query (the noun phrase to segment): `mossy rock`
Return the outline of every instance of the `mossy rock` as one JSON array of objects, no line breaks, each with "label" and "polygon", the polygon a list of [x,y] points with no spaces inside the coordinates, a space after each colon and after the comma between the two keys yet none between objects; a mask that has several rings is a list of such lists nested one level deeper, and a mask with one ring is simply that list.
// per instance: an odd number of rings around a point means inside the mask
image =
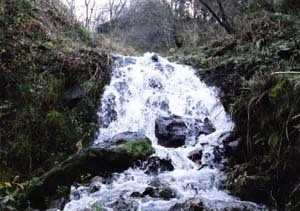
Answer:
[{"label": "mossy rock", "polygon": [[151,146],[151,141],[148,139],[142,139],[132,142],[125,143],[122,147],[122,149],[126,152],[134,155],[135,156],[145,156],[153,153],[153,148]]},{"label": "mossy rock", "polygon": [[148,139],[140,139],[138,140],[134,140],[117,144],[107,148],[90,148],[72,156],[39,178],[34,180],[31,186],[27,191],[24,196],[21,203],[22,208],[30,202],[31,206],[34,208],[43,209],[47,208],[47,201],[55,199],[58,194],[59,187],[71,186],[74,182],[79,180],[84,175],[91,175],[89,176],[102,175],[104,176],[110,173],[117,172],[121,172],[136,164],[140,161],[146,160],[154,151],[151,145],[151,141]]}]

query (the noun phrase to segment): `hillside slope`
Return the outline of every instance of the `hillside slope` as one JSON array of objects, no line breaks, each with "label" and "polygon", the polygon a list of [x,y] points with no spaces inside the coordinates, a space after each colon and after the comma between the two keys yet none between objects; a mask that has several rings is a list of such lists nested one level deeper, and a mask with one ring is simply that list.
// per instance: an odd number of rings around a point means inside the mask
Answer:
[{"label": "hillside slope", "polygon": [[[220,97],[227,110],[231,115],[236,125],[232,136],[225,144],[227,149],[226,154],[231,158],[231,166],[227,170],[229,174],[229,179],[226,185],[232,192],[243,199],[263,203],[281,210],[299,210],[300,192],[300,170],[298,162],[300,158],[300,57],[300,16],[275,13],[262,10],[256,12],[252,12],[239,16],[237,25],[240,31],[234,36],[229,36],[223,39],[211,41],[209,45],[195,48],[193,50],[186,48],[175,53],[172,58],[201,69],[197,73],[207,84],[218,87],[220,91]],[[237,140],[239,144],[237,148],[232,149],[229,143]]]},{"label": "hillside slope", "polygon": [[110,56],[94,46],[101,46],[102,42],[94,38],[92,34],[68,17],[68,10],[58,1],[49,2],[41,0],[36,1],[26,0],[5,0],[0,2],[0,37],[0,158],[0,181],[5,182],[14,181],[15,184],[10,183],[6,184],[12,186],[25,180],[41,174],[63,159],[79,150],[92,139],[97,124],[96,111],[98,100],[104,86],[110,80]]}]

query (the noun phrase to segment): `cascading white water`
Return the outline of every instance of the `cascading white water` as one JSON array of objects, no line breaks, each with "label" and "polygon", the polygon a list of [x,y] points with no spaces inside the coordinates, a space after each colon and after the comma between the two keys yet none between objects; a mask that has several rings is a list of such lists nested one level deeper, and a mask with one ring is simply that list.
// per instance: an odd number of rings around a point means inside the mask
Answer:
[{"label": "cascading white water", "polygon": [[[119,210],[163,211],[168,210],[177,203],[182,203],[191,199],[198,199],[206,206],[213,210],[223,210],[237,207],[249,210],[264,210],[264,208],[250,202],[243,202],[231,196],[226,191],[219,189],[225,177],[221,170],[226,158],[215,164],[215,149],[222,151],[223,146],[222,142],[233,128],[233,124],[217,97],[216,89],[207,86],[197,78],[192,67],[172,63],[151,53],[147,53],[142,57],[128,57],[116,56],[110,85],[106,87],[101,103],[101,108],[98,114],[100,119],[101,125],[95,144],[108,140],[117,134],[128,131],[143,133],[152,140],[155,151],[155,156],[171,160],[174,167],[174,171],[167,171],[157,174],[148,174],[141,168],[131,168],[121,174],[114,174],[110,181],[101,184],[100,190],[93,193],[88,192],[88,187],[80,187],[74,190],[80,193],[80,197],[74,198],[65,206],[64,211],[89,210],[96,203],[101,203],[102,209],[113,210],[113,205],[121,201],[128,205]],[[162,116],[168,117],[172,114],[193,119],[202,119],[208,117],[217,130],[209,135],[201,135],[196,141],[189,141],[184,146],[176,148],[166,148],[158,145],[155,135],[155,120]],[[157,181],[165,187],[170,188],[176,195],[170,199],[154,198],[148,196],[135,198],[130,195],[135,192],[143,193],[146,188]],[[201,164],[194,162],[188,158],[191,153],[196,151],[202,151]]]}]

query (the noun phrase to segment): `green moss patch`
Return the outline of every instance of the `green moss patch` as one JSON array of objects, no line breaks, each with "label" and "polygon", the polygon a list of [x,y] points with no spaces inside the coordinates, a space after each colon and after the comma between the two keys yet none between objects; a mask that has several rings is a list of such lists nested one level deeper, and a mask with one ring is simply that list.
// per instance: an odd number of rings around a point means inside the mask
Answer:
[{"label": "green moss patch", "polygon": [[152,147],[151,142],[149,139],[142,139],[134,141],[130,142],[127,142],[122,146],[122,150],[126,151],[128,153],[133,155],[134,157],[147,156],[151,155],[154,151]]}]

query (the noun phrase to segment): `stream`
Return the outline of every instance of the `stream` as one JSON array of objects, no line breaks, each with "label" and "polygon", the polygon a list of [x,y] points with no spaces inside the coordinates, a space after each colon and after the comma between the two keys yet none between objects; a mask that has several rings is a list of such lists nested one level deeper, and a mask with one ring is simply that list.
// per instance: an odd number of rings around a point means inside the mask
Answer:
[{"label": "stream", "polygon": [[[151,165],[154,170],[149,167],[149,163],[142,163],[121,173],[115,173],[108,179],[97,178],[98,189],[91,191],[91,185],[72,187],[69,202],[64,206],[64,211],[103,210],[153,211],[190,210],[189,204],[200,204],[208,210],[268,210],[264,207],[251,202],[242,201],[232,195],[222,187],[227,175],[222,170],[228,161],[224,155],[223,141],[227,138],[234,125],[218,98],[217,90],[213,87],[206,86],[195,74],[195,70],[191,67],[171,62],[153,53],[147,53],[142,57],[133,57],[115,56],[111,82],[106,87],[101,100],[101,105],[98,112],[100,127],[94,142],[95,146],[110,139],[117,134],[129,131],[142,133],[151,139],[155,152],[151,157],[153,161]],[[198,122],[208,121],[215,128],[210,134],[199,134],[192,131],[187,134],[183,145],[174,147],[167,147],[160,144],[155,134],[156,126],[155,122],[159,118],[173,118],[180,117],[186,121],[186,125],[190,128]]]}]

